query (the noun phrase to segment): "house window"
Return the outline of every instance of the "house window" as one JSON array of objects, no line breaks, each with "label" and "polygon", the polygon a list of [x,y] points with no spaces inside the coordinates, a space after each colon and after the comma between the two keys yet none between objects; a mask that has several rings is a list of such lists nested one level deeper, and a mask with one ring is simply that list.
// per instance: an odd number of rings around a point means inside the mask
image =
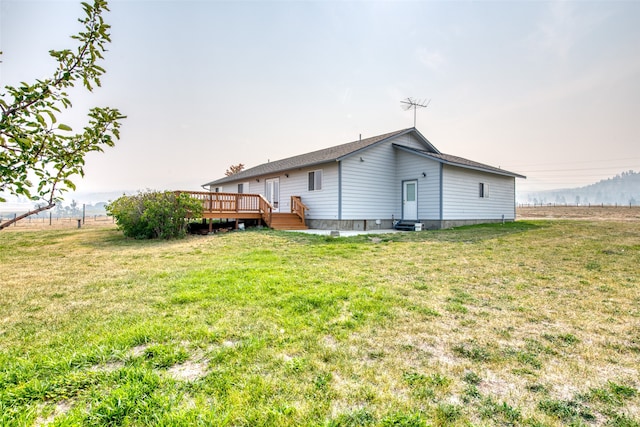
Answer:
[{"label": "house window", "polygon": [[322,170],[315,170],[317,171],[312,171],[308,173],[308,190],[311,191],[318,191],[322,189]]},{"label": "house window", "polygon": [[487,183],[481,183],[483,182],[479,183],[479,197],[482,198],[488,198],[489,196],[489,187]]},{"label": "house window", "polygon": [[237,186],[237,193],[245,193],[249,192],[250,187],[250,183],[248,182],[244,182],[246,183],[239,183]]}]

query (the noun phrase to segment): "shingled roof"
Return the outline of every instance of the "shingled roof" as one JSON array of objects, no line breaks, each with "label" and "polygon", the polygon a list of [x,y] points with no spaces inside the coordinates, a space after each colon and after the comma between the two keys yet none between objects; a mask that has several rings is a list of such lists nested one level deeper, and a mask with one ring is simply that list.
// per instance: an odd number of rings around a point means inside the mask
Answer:
[{"label": "shingled roof", "polygon": [[390,138],[413,132],[421,138],[438,154],[438,150],[434,147],[414,128],[410,128],[355,141],[340,145],[316,151],[262,164],[249,169],[244,170],[230,176],[215,180],[205,184],[203,186],[217,185],[232,181],[235,181],[257,177],[315,165],[332,161],[338,161],[356,153],[357,152],[382,142]]},{"label": "shingled roof", "polygon": [[522,178],[527,178],[525,176],[499,168],[473,161],[460,157],[442,153],[434,153],[429,151],[417,149],[397,144],[393,144],[393,146],[404,150],[418,154],[445,164],[493,173],[498,174]]}]

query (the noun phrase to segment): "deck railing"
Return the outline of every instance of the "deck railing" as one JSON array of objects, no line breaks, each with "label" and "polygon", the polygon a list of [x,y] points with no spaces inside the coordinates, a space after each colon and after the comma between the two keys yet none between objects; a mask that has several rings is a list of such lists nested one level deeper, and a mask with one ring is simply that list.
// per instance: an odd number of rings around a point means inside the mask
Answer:
[{"label": "deck railing", "polygon": [[242,214],[259,214],[268,226],[270,227],[273,207],[261,194],[229,193],[202,191],[177,191],[177,193],[184,193],[201,201],[203,205],[203,215],[215,215],[220,218],[223,215],[229,215],[229,217],[242,218]]},{"label": "deck railing", "polygon": [[[265,197],[259,194],[233,193],[229,193],[202,191],[176,191],[176,193],[185,193],[201,201],[203,205],[203,217],[210,218],[255,218],[260,217],[268,227],[271,227],[273,211],[273,207]],[[300,196],[291,196],[291,201],[290,205],[291,213],[295,214],[301,219],[303,224],[305,224],[305,216],[308,208],[302,201]]]}]

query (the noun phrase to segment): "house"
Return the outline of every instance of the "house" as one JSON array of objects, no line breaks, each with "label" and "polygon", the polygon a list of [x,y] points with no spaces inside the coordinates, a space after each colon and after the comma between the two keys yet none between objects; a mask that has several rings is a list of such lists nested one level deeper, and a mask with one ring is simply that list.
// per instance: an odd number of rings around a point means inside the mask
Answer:
[{"label": "house", "polygon": [[259,194],[271,204],[274,213],[292,211],[294,200],[301,200],[305,207],[304,220],[309,228],[340,230],[365,230],[391,228],[400,220],[421,223],[424,228],[437,229],[470,224],[515,220],[515,178],[526,178],[519,174],[459,157],[442,153],[415,128],[409,128],[275,161],[271,161],[207,183],[202,186],[211,192]]}]

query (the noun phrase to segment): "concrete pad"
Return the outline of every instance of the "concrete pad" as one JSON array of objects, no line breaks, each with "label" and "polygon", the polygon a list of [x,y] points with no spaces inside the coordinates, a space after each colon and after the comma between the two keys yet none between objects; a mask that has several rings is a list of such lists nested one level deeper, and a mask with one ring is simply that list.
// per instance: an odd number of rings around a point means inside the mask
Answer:
[{"label": "concrete pad", "polygon": [[357,230],[328,230],[310,229],[305,230],[284,230],[286,231],[302,233],[309,234],[329,236],[338,237],[348,237],[360,235],[388,234],[389,233],[400,233],[405,231],[390,229],[368,230],[367,231]]}]

